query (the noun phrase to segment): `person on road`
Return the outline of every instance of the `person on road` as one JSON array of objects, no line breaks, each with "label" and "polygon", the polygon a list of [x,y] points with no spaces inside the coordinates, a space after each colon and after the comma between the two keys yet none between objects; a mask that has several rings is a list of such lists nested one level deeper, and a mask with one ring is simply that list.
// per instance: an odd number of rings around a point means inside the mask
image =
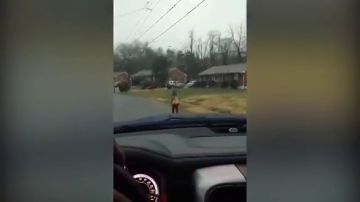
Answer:
[{"label": "person on road", "polygon": [[172,92],[172,96],[171,103],[172,113],[178,113],[179,111],[180,100],[177,94],[177,92],[175,88]]}]

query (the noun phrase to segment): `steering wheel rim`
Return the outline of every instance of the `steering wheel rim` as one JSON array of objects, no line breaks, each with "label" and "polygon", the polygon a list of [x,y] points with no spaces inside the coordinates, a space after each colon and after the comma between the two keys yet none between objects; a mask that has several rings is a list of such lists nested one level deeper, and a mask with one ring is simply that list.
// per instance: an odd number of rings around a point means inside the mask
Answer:
[{"label": "steering wheel rim", "polygon": [[114,140],[114,159],[113,182],[114,182],[113,186],[114,190],[115,190],[123,195],[133,202],[147,202],[149,201],[147,197],[139,183],[128,173],[127,168],[126,170],[125,158],[124,154],[121,152],[119,147]]}]

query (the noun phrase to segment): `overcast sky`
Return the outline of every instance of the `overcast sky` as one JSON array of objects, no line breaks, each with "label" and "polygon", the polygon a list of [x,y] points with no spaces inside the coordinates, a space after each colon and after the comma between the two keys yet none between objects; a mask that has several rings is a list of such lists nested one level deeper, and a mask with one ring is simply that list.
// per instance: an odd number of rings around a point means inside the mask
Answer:
[{"label": "overcast sky", "polygon": [[[238,26],[241,24],[246,28],[246,0],[205,0],[202,4],[171,29],[151,44],[149,45],[154,48],[162,47],[164,49],[170,48],[180,49],[184,48],[188,38],[188,32],[193,28],[196,40],[201,36],[204,40],[207,36],[207,33],[212,30],[217,30],[221,32],[223,36],[228,36],[228,31],[229,25]],[[114,0],[114,47],[120,43],[127,43],[132,41],[137,38],[157,20],[161,16],[179,0]],[[152,40],[183,16],[194,7],[203,0],[182,0],[160,21],[139,40],[143,42]],[[144,10],[138,10],[145,7],[152,8],[152,12]]]}]

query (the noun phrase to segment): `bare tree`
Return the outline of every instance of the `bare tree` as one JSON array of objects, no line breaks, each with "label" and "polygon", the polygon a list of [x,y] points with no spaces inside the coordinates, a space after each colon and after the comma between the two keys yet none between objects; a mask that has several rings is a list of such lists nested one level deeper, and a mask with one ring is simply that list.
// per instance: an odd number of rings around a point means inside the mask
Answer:
[{"label": "bare tree", "polygon": [[206,62],[208,49],[209,40],[207,40],[203,41],[202,38],[199,38],[196,42],[196,46],[195,55],[198,61],[200,62],[201,68],[204,68],[206,66]]},{"label": "bare tree", "polygon": [[218,38],[219,32],[215,31],[210,31],[208,34],[208,42],[207,40],[208,46],[208,50],[209,60],[210,65],[215,65],[217,64],[216,59],[216,51],[217,53],[216,46],[217,42],[216,41],[217,36]]},{"label": "bare tree", "polygon": [[238,58],[241,62],[244,62],[245,60],[242,55],[242,51],[246,46],[246,38],[243,33],[243,27],[241,24],[239,27],[235,32],[234,28],[230,25],[229,27],[229,31],[231,35],[232,41],[236,49],[237,54]]},{"label": "bare tree", "polygon": [[203,50],[204,54],[204,58],[206,58],[207,53],[208,54],[209,40],[207,40],[203,42],[204,44]]},{"label": "bare tree", "polygon": [[195,46],[195,50],[194,54],[197,59],[199,60],[201,57],[202,49],[202,45],[200,41],[198,41],[200,40],[196,41]]},{"label": "bare tree", "polygon": [[201,38],[199,38],[196,42],[195,49],[196,47],[195,51],[195,55],[198,59],[202,59],[204,56],[204,45]]},{"label": "bare tree", "polygon": [[195,40],[194,37],[194,30],[190,30],[189,33],[189,41],[190,39],[189,45],[189,49],[191,54],[193,54]]},{"label": "bare tree", "polygon": [[218,52],[220,53],[221,57],[221,61],[223,65],[227,65],[228,63],[230,52],[231,44],[232,42],[230,38],[222,38],[220,34],[217,39],[217,44]]}]

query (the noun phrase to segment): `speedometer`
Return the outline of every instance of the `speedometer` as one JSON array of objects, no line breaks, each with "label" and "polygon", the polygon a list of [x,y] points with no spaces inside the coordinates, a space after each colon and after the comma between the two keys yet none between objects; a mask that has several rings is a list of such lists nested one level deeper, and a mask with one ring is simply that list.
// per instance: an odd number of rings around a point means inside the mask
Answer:
[{"label": "speedometer", "polygon": [[142,185],[142,186],[149,198],[149,201],[159,202],[160,195],[159,190],[159,188],[156,182],[153,178],[148,175],[144,174],[137,174],[133,176],[136,181]]}]

